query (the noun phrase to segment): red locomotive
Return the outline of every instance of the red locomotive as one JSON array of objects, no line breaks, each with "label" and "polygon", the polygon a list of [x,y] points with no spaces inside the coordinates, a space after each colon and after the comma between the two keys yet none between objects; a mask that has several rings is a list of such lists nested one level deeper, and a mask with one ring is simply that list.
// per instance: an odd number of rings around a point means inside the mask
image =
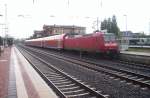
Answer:
[{"label": "red locomotive", "polygon": [[118,45],[115,38],[114,34],[110,33],[94,32],[96,33],[82,35],[72,34],[65,34],[57,35],[41,38],[34,39],[28,40],[25,41],[26,46],[27,45],[40,47],[47,48],[63,49],[68,50],[75,50],[79,51],[96,52],[101,53],[114,54],[119,53]]}]

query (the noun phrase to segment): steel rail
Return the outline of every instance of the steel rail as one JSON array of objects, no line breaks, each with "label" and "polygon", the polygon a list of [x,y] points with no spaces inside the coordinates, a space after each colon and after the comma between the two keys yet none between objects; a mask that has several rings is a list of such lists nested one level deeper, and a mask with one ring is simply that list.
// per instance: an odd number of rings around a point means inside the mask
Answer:
[{"label": "steel rail", "polygon": [[[94,70],[98,72],[101,72],[115,77],[125,80],[129,82],[133,82],[134,84],[138,84],[142,86],[142,87],[146,87],[150,88],[150,83],[146,82],[150,80],[150,77],[140,74],[139,74],[132,72],[127,71],[119,69],[117,69],[110,67],[102,65],[97,64],[92,62],[85,61],[81,61],[74,59],[63,57],[52,54],[39,50],[35,49],[37,51],[43,53],[41,54],[46,54],[47,56],[50,55],[55,57],[61,60],[67,61],[73,63],[84,66],[84,67]],[[111,70],[114,71],[114,70],[117,71],[116,73],[112,73]],[[106,68],[102,70],[102,69],[99,68]],[[127,75],[122,75],[123,73]],[[129,77],[128,75],[133,75]],[[136,77],[138,78],[135,78]]]},{"label": "steel rail", "polygon": [[[30,53],[24,49],[24,52],[25,50],[28,54],[37,59],[41,62],[45,64],[46,65],[47,65],[54,70],[59,73],[61,73],[61,74],[69,79],[80,86],[81,87],[88,91],[89,93],[90,91],[90,95],[96,96],[98,98],[108,98],[108,96],[102,94],[97,91],[94,90],[87,86],[82,83],[81,83],[78,81],[77,81],[73,78],[64,72],[63,72],[52,65],[44,60],[38,57],[37,56]],[[56,85],[52,83],[40,70],[41,69],[39,69],[35,66],[34,65],[27,57],[25,57],[34,67],[40,74],[43,78],[44,76],[44,80],[48,82],[51,82],[49,83],[53,85],[52,86],[57,93],[61,96],[63,96],[63,98],[67,98],[67,96],[64,96],[66,95],[62,93],[57,87],[58,86],[54,86]],[[21,51],[20,48],[19,50]]]}]

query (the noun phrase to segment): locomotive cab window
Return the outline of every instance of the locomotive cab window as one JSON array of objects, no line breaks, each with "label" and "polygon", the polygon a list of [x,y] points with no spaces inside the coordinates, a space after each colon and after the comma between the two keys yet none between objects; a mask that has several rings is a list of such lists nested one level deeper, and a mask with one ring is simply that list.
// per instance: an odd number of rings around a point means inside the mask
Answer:
[{"label": "locomotive cab window", "polygon": [[106,33],[108,34],[104,34],[104,41],[107,42],[113,41],[113,43],[116,39],[115,35],[111,33]]}]

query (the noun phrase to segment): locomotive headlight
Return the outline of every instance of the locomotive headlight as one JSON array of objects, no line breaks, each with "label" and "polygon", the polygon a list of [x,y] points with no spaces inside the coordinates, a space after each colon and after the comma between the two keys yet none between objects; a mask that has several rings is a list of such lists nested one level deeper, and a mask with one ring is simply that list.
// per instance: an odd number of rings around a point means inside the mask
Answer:
[{"label": "locomotive headlight", "polygon": [[111,46],[108,44],[110,43],[105,43],[105,45],[104,43],[105,47]]},{"label": "locomotive headlight", "polygon": [[105,43],[105,45],[104,43],[105,47],[109,47],[113,46],[113,47],[118,45],[115,43]]}]

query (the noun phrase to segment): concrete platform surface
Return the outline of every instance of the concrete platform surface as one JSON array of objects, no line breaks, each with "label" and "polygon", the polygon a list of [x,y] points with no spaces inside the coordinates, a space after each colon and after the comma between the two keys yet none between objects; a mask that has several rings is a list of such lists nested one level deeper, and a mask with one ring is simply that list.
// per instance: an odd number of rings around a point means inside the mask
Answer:
[{"label": "concrete platform surface", "polygon": [[0,57],[0,98],[58,98],[58,96],[54,93],[52,89],[48,87],[48,86],[45,82],[40,76],[33,68],[30,64],[19,51],[16,47],[11,47],[13,48],[6,48],[4,52]]},{"label": "concrete platform surface", "polygon": [[144,52],[137,52],[127,51],[123,51],[125,52],[121,52],[120,57],[121,60],[123,60],[137,63],[142,64],[150,65],[150,53]]},{"label": "concrete platform surface", "polygon": [[146,52],[140,52],[128,51],[121,51],[121,53],[126,54],[136,55],[143,56],[150,56],[150,53]]},{"label": "concrete platform surface", "polygon": [[6,48],[4,52],[1,53],[0,60],[0,98],[6,98],[8,94],[7,95],[8,91],[8,87],[9,73],[9,65],[10,61],[9,63],[10,59],[11,48]]}]

